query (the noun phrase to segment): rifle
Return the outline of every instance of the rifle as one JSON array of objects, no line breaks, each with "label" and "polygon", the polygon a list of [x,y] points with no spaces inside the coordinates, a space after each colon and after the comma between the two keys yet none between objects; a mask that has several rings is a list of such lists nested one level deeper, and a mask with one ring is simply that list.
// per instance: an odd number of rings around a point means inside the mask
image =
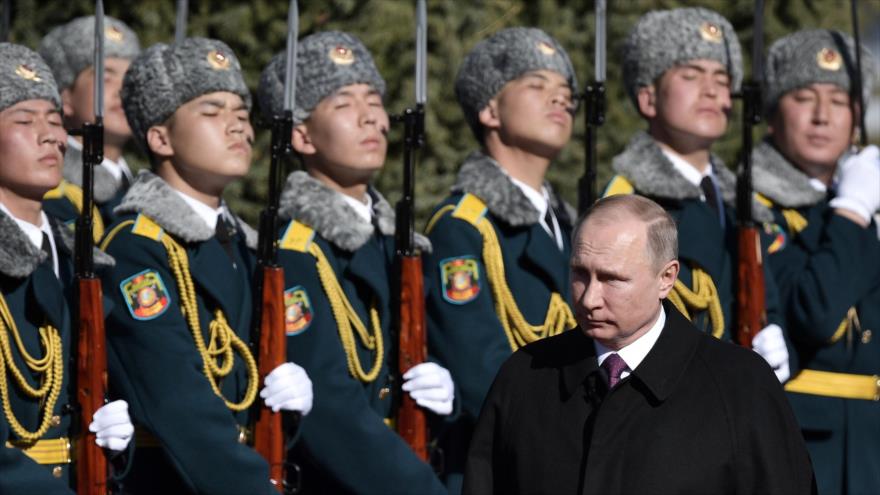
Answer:
[{"label": "rifle", "polygon": [[187,26],[188,0],[177,0],[176,10],[175,33],[175,43],[179,44],[186,38]]},{"label": "rifle", "polygon": [[[425,143],[425,127],[427,32],[425,0],[417,0],[416,30],[415,107],[406,109],[397,119],[404,122],[404,179],[403,196],[396,205],[396,255],[399,265],[399,327],[396,377],[406,370],[425,361],[427,357],[426,343],[423,277],[421,257],[414,244],[414,176],[418,150]],[[428,461],[428,433],[425,413],[408,394],[401,393],[397,413],[397,431],[420,459]]]},{"label": "rifle", "polygon": [[97,0],[95,12],[94,89],[94,123],[86,123],[83,128],[72,132],[83,137],[83,179],[82,183],[83,195],[82,211],[76,221],[75,240],[75,275],[79,301],[78,314],[79,328],[72,336],[77,366],[75,381],[76,396],[80,411],[80,439],[75,443],[77,492],[82,495],[105,495],[107,490],[108,463],[102,448],[96,444],[96,435],[88,430],[96,411],[106,403],[107,377],[107,362],[101,280],[94,274],[93,245],[93,170],[103,161],[104,43],[104,12],[102,0]]},{"label": "rifle", "polygon": [[[261,212],[259,230],[257,284],[259,288],[255,331],[254,336],[258,345],[257,354],[259,381],[263,382],[268,374],[286,361],[286,341],[284,295],[284,272],[277,262],[277,230],[281,175],[285,163],[292,154],[291,137],[293,126],[293,109],[295,101],[297,33],[298,29],[298,10],[296,0],[291,0],[288,15],[288,34],[287,38],[283,114],[274,116],[271,131],[271,153],[269,177],[269,198],[267,207]],[[255,407],[256,418],[253,430],[255,450],[268,461],[270,468],[270,480],[282,494],[285,490],[285,438],[281,415],[258,403]]]},{"label": "rifle", "polygon": [[597,176],[597,162],[596,137],[599,127],[605,122],[605,110],[606,98],[605,94],[606,64],[606,0],[595,0],[595,34],[594,79],[586,87],[582,98],[585,104],[585,168],[584,175],[578,180],[578,212],[581,216],[590,208],[597,198],[596,180]]},{"label": "rifle", "polygon": [[752,213],[752,174],[753,126],[760,123],[762,111],[761,104],[761,94],[763,50],[763,19],[764,0],[755,0],[754,29],[752,51],[752,77],[742,85],[743,115],[741,165],[738,175],[736,200],[737,206],[738,263],[737,272],[737,330],[736,339],[740,345],[751,348],[753,338],[767,325],[766,311],[765,286],[761,243],[758,229]]},{"label": "rifle", "polygon": [[868,143],[867,134],[867,130],[865,126],[865,115],[866,111],[862,88],[862,74],[861,51],[860,34],[858,12],[858,4],[857,0],[851,0],[850,4],[851,10],[851,17],[853,28],[854,47],[855,53],[855,74],[852,78],[852,95],[851,99],[853,107],[858,106],[858,112],[853,112],[854,115],[858,115],[859,120],[860,138],[860,145],[863,149]]}]

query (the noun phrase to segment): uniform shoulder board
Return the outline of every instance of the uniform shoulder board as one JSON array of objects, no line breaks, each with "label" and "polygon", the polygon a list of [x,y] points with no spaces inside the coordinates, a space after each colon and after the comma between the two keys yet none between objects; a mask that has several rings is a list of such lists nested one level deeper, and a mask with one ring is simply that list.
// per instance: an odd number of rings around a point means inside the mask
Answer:
[{"label": "uniform shoulder board", "polygon": [[293,219],[289,224],[282,237],[279,246],[282,249],[306,253],[314,238],[315,233],[314,229]]},{"label": "uniform shoulder board", "polygon": [[628,179],[621,175],[615,175],[608,184],[601,197],[607,197],[617,195],[627,195],[635,193],[635,189],[632,183]]}]

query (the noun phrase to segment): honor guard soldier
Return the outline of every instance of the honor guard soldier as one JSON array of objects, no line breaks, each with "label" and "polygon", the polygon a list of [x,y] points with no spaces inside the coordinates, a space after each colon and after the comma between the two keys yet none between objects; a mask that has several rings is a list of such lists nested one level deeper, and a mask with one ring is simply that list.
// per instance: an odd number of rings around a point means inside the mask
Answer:
[{"label": "honor guard soldier", "polygon": [[[133,179],[131,170],[122,155],[123,147],[132,135],[123,110],[120,94],[123,77],[132,60],[140,51],[138,36],[120,20],[105,16],[104,129],[104,160],[94,171],[94,197],[98,211],[94,218],[95,241],[99,241],[106,225],[112,222],[113,212]],[[94,15],[78,18],[54,29],[44,37],[38,51],[51,68],[60,89],[65,127],[69,129],[78,129],[88,122],[94,122],[93,88],[94,82]],[[46,195],[44,205],[46,211],[71,225],[82,209],[82,137],[68,135],[62,183]]]},{"label": "honor guard soldier", "polygon": [[[306,169],[289,174],[280,201],[279,262],[285,273],[284,298],[289,357],[303,365],[313,378],[317,397],[314,410],[301,427],[301,438],[291,455],[302,468],[302,483],[308,493],[446,493],[445,489],[428,464],[419,459],[394,430],[394,398],[402,384],[391,379],[398,342],[391,337],[391,325],[398,323],[392,297],[395,215],[387,200],[369,183],[385,162],[389,121],[383,102],[385,84],[365,46],[351,34],[330,31],[307,36],[298,43],[292,145]],[[439,415],[449,415],[453,409],[454,387],[448,370],[428,361],[404,371],[402,389],[425,408]],[[283,53],[275,57],[263,72],[259,93],[262,112],[269,119],[282,113],[285,58]],[[420,238],[422,249],[429,247],[426,239]]]},{"label": "honor guard soldier", "polygon": [[249,172],[253,132],[249,119],[251,99],[237,58],[224,42],[192,37],[175,45],[156,44],[134,59],[124,79],[122,93],[126,116],[139,146],[151,159],[151,170],[141,171],[115,212],[120,217],[102,242],[102,248],[117,258],[116,269],[103,282],[114,303],[107,328],[109,349],[111,385],[129,400],[138,429],[136,437],[139,446],[126,487],[136,493],[274,493],[266,462],[247,444],[251,405],[287,410],[307,413],[311,407],[311,384],[303,369],[292,363],[284,363],[269,374],[258,399],[257,366],[249,345],[251,339],[255,232],[231,213],[221,198],[225,186]]},{"label": "honor guard soldier", "polygon": [[[73,233],[56,219],[47,215],[41,208],[42,196],[61,182],[66,133],[62,125],[60,98],[50,69],[36,53],[22,46],[2,42],[0,46],[0,404],[0,494],[72,494],[71,460],[71,430],[78,424],[73,403],[76,399],[71,384],[76,372],[75,359],[71,358],[72,349],[73,315],[67,299],[73,278]],[[134,433],[126,401],[116,401],[99,408],[89,429],[97,433],[97,444],[113,451],[125,450]],[[96,252],[95,261],[101,268],[113,263],[108,256]]]},{"label": "honor guard soldier", "polygon": [[[854,102],[855,48],[851,37],[837,31],[809,30],[787,36],[772,44],[767,57],[765,109],[768,115],[768,136],[753,153],[754,184],[763,201],[772,207],[774,219],[764,225],[771,242],[767,249],[801,370],[785,385],[810,451],[820,493],[880,493],[880,407],[877,378],[880,373],[880,341],[871,334],[880,328],[880,243],[872,216],[880,205],[880,154],[874,145],[856,153],[847,151],[858,132],[859,103]],[[869,96],[873,71],[870,54],[862,54],[864,95]]]},{"label": "honor guard soldier", "polygon": [[502,362],[524,344],[571,329],[575,323],[569,303],[568,265],[573,208],[563,203],[544,179],[550,164],[571,138],[577,81],[567,53],[557,41],[538,28],[507,28],[478,43],[464,59],[455,82],[456,97],[479,146],[462,164],[451,194],[435,210],[426,229],[434,248],[425,265],[430,350],[450,369],[461,390],[462,416],[443,441],[450,489],[457,492],[471,430],[487,392]]},{"label": "honor guard soldier", "polygon": [[[731,340],[735,308],[735,275],[736,246],[734,202],[736,191],[736,177],[710,149],[726,130],[732,105],[731,91],[739,89],[742,78],[740,46],[730,22],[715,12],[700,7],[648,12],[641,17],[629,34],[623,49],[623,78],[629,97],[648,126],[647,131],[637,131],[622,153],[613,158],[612,168],[615,173],[604,192],[604,196],[635,193],[654,199],[675,218],[678,224],[681,271],[669,298],[698,328],[724,340]],[[752,346],[770,363],[781,382],[790,376],[786,342],[780,324],[777,295],[767,268],[767,313],[770,324],[759,332]],[[759,205],[754,209],[763,221],[770,218],[770,211]]]}]

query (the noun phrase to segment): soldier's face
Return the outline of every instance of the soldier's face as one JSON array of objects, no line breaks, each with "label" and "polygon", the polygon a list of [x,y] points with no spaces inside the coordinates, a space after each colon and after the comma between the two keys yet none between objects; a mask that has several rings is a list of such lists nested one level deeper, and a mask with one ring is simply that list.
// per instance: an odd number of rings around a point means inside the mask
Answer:
[{"label": "soldier's face", "polygon": [[169,157],[180,175],[190,177],[190,182],[221,190],[230,182],[247,174],[251,161],[254,133],[249,118],[248,109],[240,96],[229,92],[215,92],[200,96],[180,106],[165,126],[168,148],[160,148],[160,154]]},{"label": "soldier's face", "polygon": [[374,88],[364,83],[345,86],[320,101],[307,120],[294,131],[293,144],[297,151],[304,155],[308,164],[338,183],[362,183],[367,181],[384,165],[387,149],[386,135],[389,125],[389,118],[383,104],[381,96]]},{"label": "soldier's face", "polygon": [[588,335],[611,349],[619,349],[635,340],[649,330],[656,318],[660,301],[665,298],[672,286],[678,273],[678,261],[671,261],[661,267],[656,266],[647,249],[646,227],[642,221],[627,216],[623,218],[590,218],[580,229],[573,243],[570,267],[574,313],[580,327]]},{"label": "soldier's face", "polygon": [[768,129],[773,141],[781,152],[797,166],[810,175],[822,170],[835,169],[838,159],[849,146],[853,129],[853,121],[849,93],[834,84],[814,84],[788,92],[780,98],[776,110],[770,119]]},{"label": "soldier's face", "polygon": [[62,176],[63,153],[66,141],[66,133],[63,127],[61,115],[52,102],[45,100],[27,100],[18,103],[0,112],[0,192],[36,200],[40,200],[45,193],[59,184]]},{"label": "soldier's face", "polygon": [[731,107],[730,78],[724,65],[714,60],[699,59],[689,61],[666,71],[655,84],[641,89],[638,96],[640,112],[649,121],[652,135],[656,137],[666,137],[687,146],[698,146],[706,148],[723,135],[726,130]]},{"label": "soldier's face", "polygon": [[[104,114],[105,140],[118,145],[124,144],[131,136],[131,131],[123,110],[120,93],[124,76],[130,64],[130,60],[119,58],[106,58],[105,63],[104,86]],[[78,127],[84,123],[94,121],[94,88],[95,76],[94,67],[90,67],[79,74],[71,87],[63,90],[62,95],[65,116],[71,125]]]},{"label": "soldier's face", "polygon": [[501,141],[509,147],[519,148],[545,158],[553,159],[569,141],[571,136],[573,118],[570,110],[573,106],[571,89],[566,78],[557,72],[546,70],[540,70],[528,73],[512,81],[508,82],[480,113],[480,120],[487,129],[496,131]]}]

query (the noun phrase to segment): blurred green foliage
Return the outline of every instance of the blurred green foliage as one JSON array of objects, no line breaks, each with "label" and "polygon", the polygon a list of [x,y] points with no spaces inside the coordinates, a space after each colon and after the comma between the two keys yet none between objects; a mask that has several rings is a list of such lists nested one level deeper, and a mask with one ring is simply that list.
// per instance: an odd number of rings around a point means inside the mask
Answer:
[{"label": "blurred green foliage", "polygon": [[[502,28],[520,25],[538,26],[557,38],[569,52],[582,85],[593,77],[594,9],[593,0],[428,0],[429,36],[427,143],[418,168],[416,196],[420,226],[435,203],[445,196],[463,157],[476,146],[454,98],[453,83],[459,62],[476,41]],[[323,30],[345,30],[359,36],[372,53],[388,84],[386,107],[393,114],[413,103],[414,37],[414,0],[300,0],[300,36]],[[648,10],[698,5],[719,11],[730,20],[739,35],[746,59],[745,72],[749,74],[754,9],[752,0],[608,0],[608,99],[606,123],[598,133],[599,184],[608,180],[610,159],[624,147],[631,133],[644,126],[624,93],[618,56],[620,44],[637,18]],[[285,45],[287,0],[190,0],[188,35],[218,38],[229,44],[242,61],[249,86],[255,91],[262,68]],[[765,44],[798,29],[818,27],[837,28],[850,33],[849,0],[767,0],[765,15]],[[51,27],[93,12],[92,0],[12,0],[11,41],[34,47]],[[173,40],[175,7],[174,0],[105,1],[106,13],[127,22],[139,35],[143,46]],[[259,129],[251,175],[228,189],[227,199],[248,221],[255,222],[267,193],[269,131]],[[583,111],[577,117],[573,139],[551,169],[548,178],[568,201],[576,202],[576,179],[584,172]],[[402,129],[396,128],[390,133],[391,147],[384,171],[376,179],[376,185],[393,201],[400,197]],[[729,166],[734,166],[740,142],[738,104],[727,135],[714,148]],[[862,20],[878,19],[880,1],[862,1]],[[133,149],[125,156],[136,166],[145,166],[145,160]]]}]

